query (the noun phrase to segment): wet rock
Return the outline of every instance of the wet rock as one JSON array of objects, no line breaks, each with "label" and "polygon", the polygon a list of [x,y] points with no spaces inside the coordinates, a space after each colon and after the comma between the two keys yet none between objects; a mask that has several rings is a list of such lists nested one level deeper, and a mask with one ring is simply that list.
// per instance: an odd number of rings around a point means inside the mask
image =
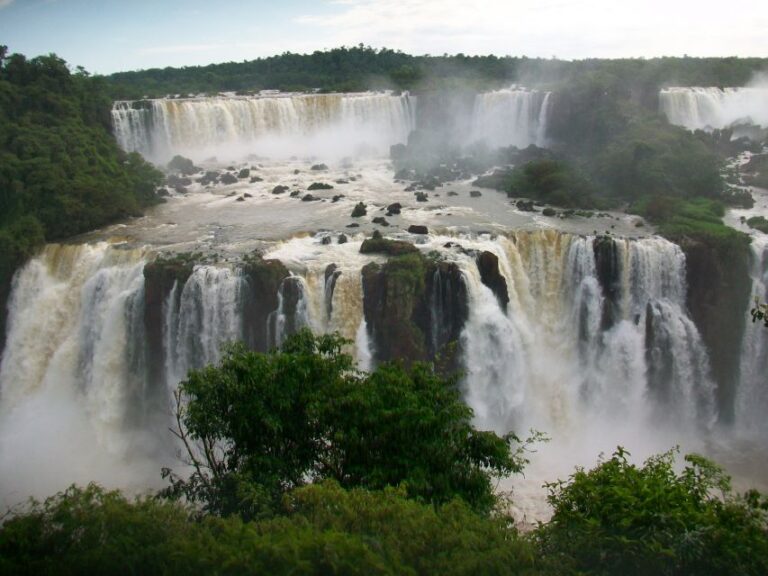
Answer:
[{"label": "wet rock", "polygon": [[230,173],[224,173],[220,178],[220,182],[225,185],[228,185],[233,184],[238,182],[238,178],[234,175]]},{"label": "wet rock", "polygon": [[254,176],[249,179],[250,183],[255,183],[264,181],[263,180],[263,178],[258,176]]},{"label": "wet rock", "polygon": [[236,200],[236,201],[241,202],[242,202],[246,199],[242,196],[239,196]]},{"label": "wet rock", "polygon": [[364,216],[367,214],[367,210],[365,204],[360,201],[354,208],[351,214],[351,217],[356,218]]},{"label": "wet rock", "polygon": [[156,192],[156,195],[162,197],[166,197],[170,195],[169,191],[165,188],[158,188]]},{"label": "wet rock", "polygon": [[197,179],[197,182],[204,186],[206,186],[210,184],[214,184],[218,182],[220,173],[217,171],[207,171],[202,178]]},{"label": "wet rock", "polygon": [[387,220],[383,217],[379,216],[380,217],[374,217],[372,220],[373,223],[376,224],[387,227],[389,224]]},{"label": "wet rock", "polygon": [[505,279],[500,272],[498,258],[494,253],[484,251],[477,256],[476,261],[482,282],[493,291],[502,309],[506,312],[509,299],[507,284]]},{"label": "wet rock", "polygon": [[252,198],[252,194],[246,192],[246,193],[243,194],[243,197],[246,198]]},{"label": "wet rock", "polygon": [[613,239],[606,236],[598,236],[593,242],[593,250],[595,258],[596,275],[604,296],[601,320],[601,329],[606,330],[613,326],[621,317],[621,257],[618,247]]},{"label": "wet rock", "polygon": [[300,195],[301,191],[297,190],[293,190],[295,191],[291,191],[289,195],[291,197],[297,197]]},{"label": "wet rock", "polygon": [[371,238],[365,239],[361,245],[360,249],[360,253],[365,254],[384,254],[390,256],[399,256],[407,254],[419,254],[418,249],[412,244],[407,242],[382,238],[380,234],[375,235]]},{"label": "wet rock", "polygon": [[183,175],[190,175],[195,174],[201,171],[201,169],[193,164],[192,160],[176,154],[172,159],[167,166],[169,170],[177,172]]},{"label": "wet rock", "polygon": [[272,193],[273,194],[280,194],[284,193],[289,190],[289,187],[284,185],[278,185],[273,188]]},{"label": "wet rock", "polygon": [[348,239],[346,235],[342,233],[338,236],[338,240],[337,243],[339,244],[343,244],[347,243]]},{"label": "wet rock", "polygon": [[454,191],[448,191],[447,194],[447,196],[451,197],[458,196],[458,193]]},{"label": "wet rock", "polygon": [[552,208],[548,207],[542,210],[542,215],[545,216],[549,217],[553,217],[557,215],[557,211]]},{"label": "wet rock", "polygon": [[389,205],[388,205],[386,209],[387,211],[387,216],[399,215],[401,213],[402,205],[399,203],[394,203]]},{"label": "wet rock", "polygon": [[323,163],[319,163],[321,164],[316,164],[311,166],[311,170],[316,171],[323,171],[328,170],[328,166]]},{"label": "wet rock", "polygon": [[422,192],[416,192],[415,197],[417,202],[426,202],[428,201],[428,197],[426,193]]},{"label": "wet rock", "polygon": [[334,195],[332,198],[332,202],[335,203],[339,201],[340,199],[346,197],[342,194],[338,195]]},{"label": "wet rock", "polygon": [[415,234],[424,235],[428,234],[428,230],[427,226],[421,225],[410,225],[408,228],[408,232],[412,234]]},{"label": "wet rock", "polygon": [[277,343],[269,340],[274,338],[274,323],[276,319],[275,313],[278,307],[278,293],[283,290],[283,297],[286,297],[283,284],[289,276],[289,272],[282,263],[277,260],[264,260],[256,253],[245,258],[242,266],[244,285],[242,292],[242,300],[244,339],[246,346],[250,349],[265,352]]},{"label": "wet rock", "polygon": [[320,182],[313,182],[308,188],[308,190],[326,190],[333,189],[333,186],[329,184]]},{"label": "wet rock", "polygon": [[307,194],[302,197],[302,201],[306,202],[313,201],[317,201],[321,199],[314,196],[311,194]]},{"label": "wet rock", "polygon": [[330,245],[332,240],[330,235],[328,235],[323,237],[322,236],[321,243],[323,245]]},{"label": "wet rock", "polygon": [[250,175],[250,171],[248,168],[244,168],[239,171],[239,172],[237,176],[238,179],[244,179],[249,177]]},{"label": "wet rock", "polygon": [[535,212],[536,210],[532,201],[518,200],[516,204],[517,209],[524,212]]},{"label": "wet rock", "polygon": [[348,228],[357,228],[360,226],[359,223],[354,222],[347,225],[345,226]]},{"label": "wet rock", "polygon": [[190,186],[192,183],[192,179],[188,177],[184,176],[180,176],[173,174],[169,174],[166,178],[166,183],[168,186],[173,188],[177,186]]},{"label": "wet rock", "polygon": [[482,196],[482,194],[480,191],[476,190],[471,190],[469,193],[470,197],[474,198]]},{"label": "wet rock", "polygon": [[750,258],[749,240],[745,237],[735,238],[728,242],[705,236],[700,238],[683,237],[678,240],[685,255],[685,268],[687,280],[687,303],[691,316],[699,331],[708,352],[713,378],[717,386],[717,401],[721,422],[732,422],[734,415],[734,403],[739,382],[741,351],[744,331],[765,329],[758,326],[747,325],[748,318],[744,311],[748,308],[752,292],[751,282],[749,274]]}]

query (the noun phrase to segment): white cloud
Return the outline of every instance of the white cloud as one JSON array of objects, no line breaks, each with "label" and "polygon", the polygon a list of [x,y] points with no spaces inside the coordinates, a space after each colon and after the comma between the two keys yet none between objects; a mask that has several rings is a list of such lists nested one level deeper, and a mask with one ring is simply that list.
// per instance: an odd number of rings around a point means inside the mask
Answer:
[{"label": "white cloud", "polygon": [[673,55],[766,55],[764,40],[768,33],[764,19],[755,16],[765,12],[764,0],[742,0],[738,12],[723,13],[722,4],[697,0],[647,0],[643,1],[583,0],[422,0],[337,0],[329,2],[332,14],[307,14],[298,19],[299,23],[312,28],[330,45],[362,43],[401,49],[407,52],[436,54],[464,52],[470,54],[488,53],[570,58]]}]

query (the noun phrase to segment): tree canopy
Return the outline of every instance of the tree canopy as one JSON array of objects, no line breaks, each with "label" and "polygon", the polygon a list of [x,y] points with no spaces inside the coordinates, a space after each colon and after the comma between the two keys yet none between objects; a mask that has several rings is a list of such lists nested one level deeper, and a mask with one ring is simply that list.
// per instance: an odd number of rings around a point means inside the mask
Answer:
[{"label": "tree canopy", "polygon": [[493,480],[523,470],[523,445],[513,433],[501,437],[492,432],[475,430],[471,423],[472,410],[463,403],[455,380],[442,378],[429,365],[417,364],[407,369],[399,364],[384,364],[371,374],[354,371],[351,357],[340,350],[345,341],[334,335],[314,336],[305,329],[287,340],[282,349],[263,354],[232,346],[219,364],[195,371],[178,387],[178,436],[185,444],[194,471],[188,479],[166,471],[172,482],[166,494],[202,503],[205,509],[219,514],[240,513],[249,518],[271,513],[285,492],[310,482],[332,479],[345,488],[361,487],[375,490],[402,485],[409,497],[428,503],[441,504],[459,496],[477,511],[488,513],[495,504]]}]

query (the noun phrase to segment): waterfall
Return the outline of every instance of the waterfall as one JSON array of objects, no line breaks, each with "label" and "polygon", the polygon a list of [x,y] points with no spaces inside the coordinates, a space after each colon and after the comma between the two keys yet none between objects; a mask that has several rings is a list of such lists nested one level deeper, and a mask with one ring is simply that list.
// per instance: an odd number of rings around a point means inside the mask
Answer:
[{"label": "waterfall", "polygon": [[142,319],[144,281],[142,273],[145,257],[142,250],[122,250],[104,243],[93,245],[50,245],[16,274],[11,302],[7,344],[0,370],[0,502],[12,503],[31,494],[45,495],[75,482],[97,481],[139,488],[157,484],[157,454],[165,444],[150,437],[158,431],[147,429],[149,419],[141,417],[149,398],[144,364]]},{"label": "waterfall", "polygon": [[705,87],[671,87],[660,91],[660,111],[665,114],[670,123],[682,126],[691,130],[701,129],[706,130],[727,128],[735,124],[752,124],[768,128],[768,88],[753,88],[749,87],[729,88]]},{"label": "waterfall", "polygon": [[197,266],[179,293],[179,286],[175,285],[165,304],[164,314],[166,321],[164,329],[165,353],[169,368],[166,385],[175,386],[189,371],[220,360],[222,344],[243,340],[244,336],[241,316],[243,280],[239,270],[214,266]]},{"label": "waterfall", "polygon": [[[0,500],[13,502],[32,494],[43,496],[74,482],[95,480],[114,486],[143,488],[157,485],[159,465],[173,462],[168,394],[191,369],[219,360],[223,342],[243,339],[258,321],[261,346],[275,346],[304,325],[319,333],[341,332],[361,369],[371,369],[375,345],[363,314],[362,268],[381,257],[359,254],[360,240],[322,246],[320,239],[303,236],[274,245],[263,257],[280,260],[290,274],[261,294],[240,266],[232,264],[198,265],[192,271],[144,274],[148,253],[105,244],[49,246],[17,273],[11,300],[7,344],[0,371]],[[432,355],[450,341],[460,341],[456,365],[464,369],[461,388],[480,428],[522,433],[531,426],[555,437],[559,451],[547,464],[561,460],[573,466],[572,449],[587,459],[622,442],[645,442],[654,451],[707,434],[717,414],[706,349],[686,309],[686,262],[681,248],[661,238],[627,239],[577,236],[549,230],[495,236],[430,236],[418,246],[426,253],[439,253],[425,282],[423,307],[417,312]],[[763,380],[768,364],[768,338],[764,329],[749,326],[745,335],[742,375],[736,402],[736,429],[753,439],[765,434],[764,415],[768,402]],[[487,251],[495,256],[509,296],[505,311],[493,290],[483,283],[476,256]],[[754,242],[754,293],[768,298],[768,242]],[[244,314],[254,299],[271,302],[260,314]]]},{"label": "waterfall", "polygon": [[151,159],[166,161],[174,154],[180,153],[197,158],[228,152],[245,154],[258,153],[274,156],[288,156],[297,154],[348,155],[369,147],[379,152],[386,151],[389,145],[405,141],[414,124],[414,99],[407,94],[397,96],[387,93],[358,93],[354,94],[328,94],[218,97],[115,102],[112,111],[114,130],[118,142],[125,150],[139,152]]},{"label": "waterfall", "polygon": [[499,268],[509,287],[510,301],[506,314],[489,288],[483,285],[473,260],[468,258],[462,263],[470,295],[470,315],[463,334],[466,398],[476,413],[479,425],[502,431],[535,427],[556,434],[591,419],[630,419],[640,421],[662,420],[673,415],[677,422],[692,429],[711,425],[714,415],[714,396],[706,352],[697,330],[685,311],[685,262],[678,246],[661,239],[613,240],[618,259],[616,274],[617,314],[608,325],[603,321],[607,296],[598,276],[593,238],[584,238],[549,232],[517,233],[512,242],[502,239],[484,244],[481,249],[493,252],[499,259]]},{"label": "waterfall", "polygon": [[[768,373],[768,330],[760,324],[747,324],[742,344],[741,377],[736,397],[736,423],[742,433],[747,436],[755,437],[764,436],[768,431],[768,421],[766,417],[768,410],[768,389],[765,384]],[[753,237],[752,244],[752,266],[751,270],[753,295],[762,302],[768,301],[768,241],[764,235]],[[754,301],[750,300],[750,310],[754,305]]]},{"label": "waterfall", "polygon": [[524,148],[532,144],[543,147],[546,143],[546,130],[550,104],[551,93],[512,87],[512,88],[478,94],[475,99],[472,120],[471,137],[475,140],[483,140],[492,147],[513,146]]}]

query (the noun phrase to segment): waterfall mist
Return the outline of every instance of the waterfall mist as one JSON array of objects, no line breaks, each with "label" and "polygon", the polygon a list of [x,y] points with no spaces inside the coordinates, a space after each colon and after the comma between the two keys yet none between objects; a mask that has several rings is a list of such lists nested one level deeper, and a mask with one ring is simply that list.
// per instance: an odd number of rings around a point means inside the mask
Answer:
[{"label": "waterfall mist", "polygon": [[[598,453],[623,445],[638,458],[681,444],[685,450],[707,450],[713,438],[725,446],[730,435],[753,442],[765,436],[763,413],[768,397],[761,385],[768,353],[768,338],[758,329],[746,332],[735,424],[730,432],[717,423],[718,410],[705,347],[686,309],[685,259],[679,247],[659,238],[628,240],[572,235],[550,230],[499,236],[428,236],[419,248],[459,267],[469,310],[458,341],[464,376],[460,384],[479,428],[524,434],[530,427],[547,433],[553,442],[540,446],[525,477],[512,480],[520,513],[536,519],[547,515],[540,484],[570,474],[574,465],[591,465]],[[173,463],[175,448],[166,430],[170,422],[170,393],[189,370],[219,360],[224,342],[246,339],[255,331],[270,348],[304,325],[319,333],[338,331],[351,342],[348,348],[362,369],[373,369],[376,344],[371,338],[363,309],[362,267],[378,257],[359,254],[360,241],[326,245],[320,235],[278,243],[264,256],[281,261],[289,272],[272,295],[256,293],[238,264],[200,265],[163,292],[159,313],[163,326],[149,326],[148,280],[141,274],[150,257],[144,250],[128,250],[106,244],[49,247],[16,275],[7,345],[0,369],[0,480],[3,503],[12,503],[31,495],[43,496],[75,482],[96,481],[135,490],[158,486],[160,466]],[[444,301],[451,279],[436,272],[428,295],[430,324],[437,335],[450,323]],[[495,254],[508,294],[506,307],[483,281],[475,258],[481,251]],[[766,296],[766,246],[755,244],[754,285],[756,292]],[[256,326],[248,326],[247,302],[276,297],[274,309]],[[161,330],[156,341],[146,330]],[[161,350],[153,350],[149,342],[159,341]]]},{"label": "waterfall mist", "polygon": [[162,99],[116,103],[111,111],[117,141],[125,150],[136,151],[157,162],[166,162],[176,153],[200,160],[212,155],[239,158],[252,154],[274,157],[287,157],[297,155],[315,155],[327,158],[339,158],[360,153],[387,153],[389,145],[405,141],[414,124],[415,99],[407,94],[397,96],[386,93],[361,93],[357,94],[285,94],[266,96],[227,96],[185,99]]}]

